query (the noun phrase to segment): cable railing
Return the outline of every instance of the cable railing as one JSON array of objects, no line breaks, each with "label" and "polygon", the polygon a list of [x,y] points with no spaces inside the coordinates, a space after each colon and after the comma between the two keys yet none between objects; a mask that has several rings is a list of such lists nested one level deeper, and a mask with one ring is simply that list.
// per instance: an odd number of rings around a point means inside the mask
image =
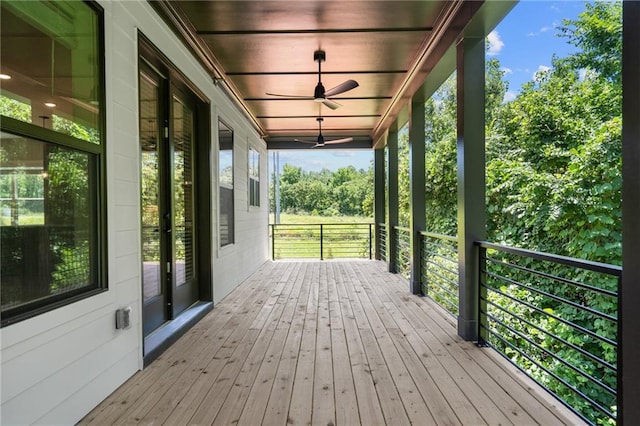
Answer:
[{"label": "cable railing", "polygon": [[272,259],[314,258],[323,260],[337,258],[360,258],[373,259],[373,239],[374,223],[333,223],[331,224],[270,224]]},{"label": "cable railing", "polygon": [[459,300],[458,289],[458,242],[456,237],[427,232],[421,232],[421,283],[422,293],[432,299],[454,316],[458,315]]},{"label": "cable railing", "polygon": [[410,248],[411,230],[405,227],[395,226],[394,229],[394,236],[397,249],[396,252],[396,257],[395,261],[396,271],[405,277],[410,279],[411,267],[411,253]]},{"label": "cable railing", "polygon": [[387,240],[388,236],[387,227],[385,223],[378,223],[376,228],[377,228],[376,242],[378,249],[379,256],[379,260],[384,261],[388,261],[387,246]]},{"label": "cable railing", "polygon": [[480,287],[480,342],[490,345],[570,407],[585,420],[594,424],[616,422],[617,378],[618,289],[622,269],[616,266],[481,242],[479,243],[481,268]]}]

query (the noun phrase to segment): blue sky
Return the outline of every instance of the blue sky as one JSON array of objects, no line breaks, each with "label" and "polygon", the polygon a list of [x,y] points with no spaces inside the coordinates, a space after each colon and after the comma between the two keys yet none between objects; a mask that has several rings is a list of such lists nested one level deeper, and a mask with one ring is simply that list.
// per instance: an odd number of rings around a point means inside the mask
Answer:
[{"label": "blue sky", "polygon": [[580,12],[584,11],[584,1],[535,1],[529,0],[518,3],[511,12],[496,28],[489,36],[489,50],[487,56],[491,58],[497,58],[500,62],[506,79],[509,83],[509,92],[506,97],[506,101],[512,99],[519,91],[522,85],[533,78],[535,72],[547,69],[551,66],[553,53],[562,58],[576,49],[567,43],[566,38],[558,37],[559,31],[557,27],[562,24],[563,19],[575,20]]},{"label": "blue sky", "polygon": [[[566,43],[566,39],[557,36],[557,27],[562,24],[563,19],[576,19],[579,13],[584,10],[585,1],[571,1],[525,0],[519,2],[510,13],[495,29],[489,36],[489,45],[488,58],[498,58],[505,73],[505,78],[509,83],[509,88],[504,100],[509,101],[515,97],[524,83],[533,79],[535,72],[547,69],[551,66],[553,53],[562,58],[575,49]],[[306,171],[316,171],[326,168],[332,170],[352,165],[359,169],[367,169],[373,158],[373,152],[364,150],[353,151],[341,150],[290,150],[280,152],[280,168],[286,163],[301,167]],[[273,170],[271,153],[269,159],[270,171]]]}]

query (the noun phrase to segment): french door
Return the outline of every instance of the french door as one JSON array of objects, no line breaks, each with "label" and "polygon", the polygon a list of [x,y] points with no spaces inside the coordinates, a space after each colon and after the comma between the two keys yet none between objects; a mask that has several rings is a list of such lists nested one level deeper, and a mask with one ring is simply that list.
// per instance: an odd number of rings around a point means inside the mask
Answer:
[{"label": "french door", "polygon": [[160,71],[141,60],[139,85],[140,93],[141,200],[143,295],[143,330],[145,337],[166,322],[175,318],[199,298],[197,278],[195,227],[196,223],[194,209],[196,193],[194,189],[195,174],[196,122],[196,102],[193,94],[177,87]]}]

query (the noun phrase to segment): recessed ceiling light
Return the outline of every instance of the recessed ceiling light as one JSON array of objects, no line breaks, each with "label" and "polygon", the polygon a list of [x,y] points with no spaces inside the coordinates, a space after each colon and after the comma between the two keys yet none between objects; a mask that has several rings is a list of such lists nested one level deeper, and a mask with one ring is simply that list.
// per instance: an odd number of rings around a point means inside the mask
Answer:
[{"label": "recessed ceiling light", "polygon": [[0,79],[3,80],[7,80],[11,79],[11,76],[7,74],[1,73],[0,74]]},{"label": "recessed ceiling light", "polygon": [[48,107],[52,108],[57,106],[58,105],[52,102],[45,102],[44,105]]}]

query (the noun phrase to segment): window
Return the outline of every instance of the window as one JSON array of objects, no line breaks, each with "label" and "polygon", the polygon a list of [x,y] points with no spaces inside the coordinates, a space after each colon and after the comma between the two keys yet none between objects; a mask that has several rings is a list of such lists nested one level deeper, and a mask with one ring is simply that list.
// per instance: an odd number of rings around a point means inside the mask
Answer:
[{"label": "window", "polygon": [[258,151],[250,147],[249,152],[248,164],[249,176],[249,206],[260,206],[260,155]]},{"label": "window", "polygon": [[2,327],[99,291],[105,286],[103,256],[106,251],[101,243],[104,236],[102,176],[104,153],[101,99],[103,99],[102,12],[97,5],[76,1],[28,2],[6,0],[1,2],[0,116],[0,279],[2,283],[0,299]]},{"label": "window", "polygon": [[219,120],[219,129],[218,133],[219,139],[219,187],[220,209],[219,220],[220,246],[225,246],[234,243],[234,168],[233,145],[233,131]]}]

